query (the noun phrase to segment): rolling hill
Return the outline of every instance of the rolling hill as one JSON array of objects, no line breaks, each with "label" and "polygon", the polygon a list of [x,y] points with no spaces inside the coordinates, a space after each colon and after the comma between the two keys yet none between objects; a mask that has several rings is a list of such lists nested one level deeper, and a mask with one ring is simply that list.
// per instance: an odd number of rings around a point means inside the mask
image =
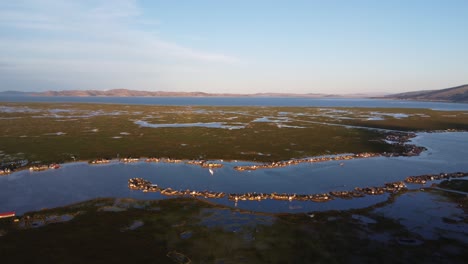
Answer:
[{"label": "rolling hill", "polygon": [[444,89],[436,90],[430,90],[409,92],[396,94],[387,95],[383,98],[393,99],[408,100],[433,101],[442,101],[453,102],[468,103],[468,84],[463,85]]},{"label": "rolling hill", "polygon": [[336,95],[312,93],[301,94],[293,93],[256,93],[252,94],[230,93],[209,93],[196,91],[192,92],[182,92],[160,91],[147,91],[124,89],[112,89],[110,90],[69,90],[55,91],[33,92],[20,92],[12,91],[0,92],[0,94],[9,95],[40,96],[61,96],[84,97],[159,97],[292,97],[315,98],[358,98],[369,97],[369,95],[357,94]]}]

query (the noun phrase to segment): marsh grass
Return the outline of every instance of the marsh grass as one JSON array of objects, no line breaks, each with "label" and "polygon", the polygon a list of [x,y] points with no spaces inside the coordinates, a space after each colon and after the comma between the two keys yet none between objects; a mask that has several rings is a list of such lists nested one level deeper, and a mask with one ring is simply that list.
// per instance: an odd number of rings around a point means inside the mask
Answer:
[{"label": "marsh grass", "polygon": [[[328,154],[391,151],[391,146],[381,141],[383,131],[353,128],[348,126],[416,131],[456,129],[468,130],[468,115],[461,111],[447,112],[419,109],[322,108],[300,107],[245,107],[167,106],[93,104],[26,103],[2,103],[0,107],[7,107],[9,111],[0,111],[1,124],[0,129],[0,159],[4,161],[26,158],[32,161],[53,162],[69,161],[75,159],[86,160],[104,157],[148,157],[152,156],[182,159],[212,159],[274,161]],[[196,127],[164,127],[160,128],[144,127],[134,124],[138,119],[154,124],[200,123],[222,122],[226,125],[246,126],[240,129],[231,129]],[[388,114],[401,113],[409,116],[405,118],[395,118]],[[369,116],[383,116],[385,120],[367,120]],[[266,122],[255,122],[264,116],[274,121]],[[280,128],[278,124],[301,128],[286,127]]]},{"label": "marsh grass", "polygon": [[[11,220],[0,220],[0,228],[7,233],[0,237],[0,251],[2,255],[2,263],[36,263],[45,261],[57,263],[175,263],[167,254],[176,251],[196,263],[354,263],[372,262],[393,263],[397,262],[410,263],[429,263],[438,262],[463,263],[464,253],[455,254],[444,252],[442,247],[463,248],[462,243],[448,239],[442,239],[435,241],[426,241],[421,245],[402,246],[397,242],[400,237],[418,237],[396,221],[370,213],[372,208],[353,211],[319,212],[314,218],[301,214],[268,215],[245,212],[214,205],[201,200],[182,198],[153,201],[107,199],[98,199],[59,208],[27,213],[23,217],[42,217],[67,213],[71,214],[79,212],[74,219],[66,222],[51,224],[36,228],[20,228]],[[364,224],[351,217],[357,213],[376,219],[376,224]],[[99,209],[110,205],[119,206],[126,210],[116,212],[106,212]],[[373,240],[369,235],[383,233],[390,235],[388,241]],[[242,219],[212,218],[218,211],[222,214],[233,214]],[[140,221],[145,224],[134,230],[124,229],[135,221]],[[232,222],[240,222],[241,228],[231,229]],[[180,235],[189,230],[192,235],[186,239]],[[202,224],[205,219],[216,222],[215,225]],[[265,217],[270,217],[272,221],[264,222]],[[433,259],[432,252],[437,252],[437,258]],[[250,221],[243,221],[247,216]]]}]

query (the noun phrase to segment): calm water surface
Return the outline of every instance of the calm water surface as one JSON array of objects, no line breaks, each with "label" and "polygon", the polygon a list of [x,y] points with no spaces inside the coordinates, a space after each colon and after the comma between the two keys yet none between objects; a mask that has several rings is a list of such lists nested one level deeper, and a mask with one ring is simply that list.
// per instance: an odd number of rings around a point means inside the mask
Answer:
[{"label": "calm water surface", "polygon": [[[426,192],[417,192],[415,193],[406,193],[398,197],[394,203],[384,207],[373,210],[376,214],[392,218],[412,231],[417,233],[424,239],[436,240],[442,237],[450,238],[462,241],[468,244],[468,224],[464,220],[464,214],[463,209],[459,207],[456,203],[451,202],[446,198]],[[444,221],[444,219],[451,219],[451,222]]]},{"label": "calm water surface", "polygon": [[[468,171],[468,133],[423,133],[412,140],[415,144],[426,146],[429,150],[416,157],[374,158],[345,161],[344,166],[340,166],[338,161],[310,164],[302,164],[283,168],[238,172],[233,167],[242,164],[251,164],[247,162],[223,162],[225,167],[214,170],[214,176],[208,170],[195,165],[139,162],[132,164],[113,163],[104,165],[89,165],[85,163],[75,163],[65,164],[61,169],[38,172],[20,171],[7,176],[0,177],[0,211],[14,210],[20,214],[28,211],[56,207],[99,197],[129,197],[143,199],[163,199],[167,197],[157,193],[147,193],[129,190],[127,186],[129,178],[142,177],[162,187],[170,187],[174,189],[208,190],[228,193],[265,192],[308,194],[329,192],[335,190],[351,190],[355,187],[380,186],[387,182],[403,180],[406,176],[445,172]],[[336,199],[330,202],[323,203],[292,201],[294,202],[266,200],[260,202],[254,201],[241,201],[237,204],[226,199],[217,199],[213,202],[255,211],[278,212],[296,212],[337,209],[362,208],[387,199],[387,195],[382,195],[348,200]]]},{"label": "calm water surface", "polygon": [[367,99],[321,98],[287,98],[265,97],[168,97],[46,97],[24,96],[1,96],[0,102],[65,102],[88,103],[105,103],[128,104],[157,105],[186,105],[209,106],[294,106],[317,107],[346,107],[385,108],[426,108],[438,110],[468,110],[468,104],[458,103],[427,102],[392,100],[374,99]]}]

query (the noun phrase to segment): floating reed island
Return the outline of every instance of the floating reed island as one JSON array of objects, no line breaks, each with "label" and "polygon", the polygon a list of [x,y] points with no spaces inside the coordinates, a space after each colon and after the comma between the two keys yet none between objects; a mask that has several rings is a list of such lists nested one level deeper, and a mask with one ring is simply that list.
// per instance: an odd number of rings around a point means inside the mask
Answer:
[{"label": "floating reed island", "polygon": [[349,199],[363,197],[366,195],[375,195],[382,194],[386,192],[393,193],[400,191],[406,187],[403,182],[386,183],[384,187],[379,187],[357,188],[353,191],[334,191],[329,193],[309,194],[269,193],[258,193],[254,192],[250,193],[232,193],[228,194],[221,192],[208,191],[182,190],[175,190],[171,188],[162,188],[155,184],[141,178],[133,178],[128,180],[128,187],[132,190],[140,190],[144,192],[159,192],[163,195],[170,196],[188,196],[195,197],[214,198],[214,199],[226,197],[230,200],[235,201],[259,201],[268,199],[284,201],[294,201],[292,200],[302,201],[325,202],[333,200],[334,198]]},{"label": "floating reed island", "polygon": [[393,145],[396,149],[400,150],[398,152],[382,153],[371,153],[367,152],[363,153],[328,156],[316,157],[301,159],[294,159],[257,165],[235,166],[234,169],[240,171],[247,171],[261,169],[279,168],[304,163],[315,163],[331,161],[341,161],[377,157],[386,157],[409,156],[416,156],[426,149],[425,147],[408,144],[407,143],[411,138],[416,137],[416,133],[391,132],[385,136],[385,141]]},{"label": "floating reed island", "polygon": [[6,175],[11,173],[11,169],[7,168],[3,169],[0,169],[0,175]]},{"label": "floating reed island", "polygon": [[145,180],[141,178],[132,178],[128,180],[128,187],[132,190],[140,190],[144,192],[159,192],[164,195],[171,196],[191,196],[195,197],[216,198],[222,198],[226,195],[222,192],[200,191],[185,190],[183,191],[174,190],[171,188],[160,188],[157,184],[153,184],[149,181]]},{"label": "floating reed island", "polygon": [[330,161],[342,161],[355,159],[360,158],[365,158],[376,157],[381,156],[381,154],[375,153],[362,153],[360,154],[345,155],[341,155],[326,157],[318,157],[303,159],[296,159],[285,161],[274,162],[266,164],[255,165],[239,166],[235,166],[234,169],[240,171],[244,171],[262,169],[278,168],[305,163],[314,163]]},{"label": "floating reed island", "polygon": [[[205,160],[191,160],[185,161],[180,159],[162,158],[151,157],[145,159],[145,162],[152,163],[170,163],[174,164],[181,163],[185,162],[186,164],[202,166],[200,167],[204,168],[219,168],[223,167],[223,164]],[[89,161],[88,163],[91,164],[103,164],[110,163],[112,159],[100,158],[102,159],[97,159]],[[119,159],[119,162],[124,163],[135,163],[140,161],[143,159],[137,158],[127,157],[129,158],[123,158]]]},{"label": "floating reed island", "polygon": [[[219,168],[223,167],[223,164],[204,160],[189,160],[185,162],[187,164],[200,166],[203,168]],[[153,158],[148,158],[147,157],[146,162],[153,162],[157,163],[161,162],[166,163],[181,163],[185,161],[178,159],[163,158],[159,158],[151,157]]]},{"label": "floating reed island", "polygon": [[[313,194],[279,193],[258,193],[254,192],[244,193],[233,193],[227,194],[223,192],[188,190],[175,190],[171,188],[163,188],[142,178],[132,178],[128,180],[128,187],[132,190],[140,190],[144,192],[159,192],[163,195],[170,196],[181,196],[200,197],[216,199],[227,197],[231,201],[259,201],[268,199],[284,201],[291,201],[295,200],[300,201],[327,202],[336,198],[345,199],[350,199],[363,197],[367,195],[381,195],[387,193],[394,194],[408,189],[404,182],[400,181],[396,182],[386,183],[382,186],[374,187],[357,187],[353,190],[349,191],[332,191],[328,193]],[[424,183],[430,180],[440,180],[452,178],[459,178],[468,176],[468,172],[456,172],[452,173],[429,174],[417,176],[410,176],[405,179],[406,183]]]},{"label": "floating reed island", "polygon": [[106,159],[102,158],[104,159],[98,159],[89,161],[88,163],[91,164],[105,164],[110,163],[111,160],[110,159]]},{"label": "floating reed island", "polygon": [[223,198],[227,196],[228,199],[234,201],[259,201],[269,199],[275,200],[290,201],[296,200],[299,201],[327,202],[336,198],[349,199],[363,197],[366,195],[377,195],[385,193],[396,193],[406,188],[405,184],[401,182],[386,183],[384,187],[376,187],[356,188],[352,191],[333,191],[328,193],[314,194],[304,194],[272,193],[258,193],[254,192],[248,193],[234,193],[226,194],[222,192],[188,190],[175,190],[171,188],[162,188],[155,184],[154,184],[147,180],[140,178],[131,178],[128,182],[128,187],[133,190],[140,190],[144,192],[159,192],[164,195],[169,196],[185,196],[211,198]]},{"label": "floating reed island", "polygon": [[53,163],[54,164],[46,165],[37,165],[29,167],[29,170],[32,171],[42,171],[52,169],[59,169],[61,166],[59,164]]},{"label": "floating reed island", "polygon": [[[22,159],[24,160],[17,160],[5,162],[0,163],[0,176],[5,176],[10,174],[15,171],[19,169],[28,169],[27,164],[28,166],[29,161],[26,159]],[[53,164],[53,165],[56,165],[51,167],[55,167],[58,164]]]},{"label": "floating reed island", "polygon": [[151,157],[152,158],[148,158],[144,161],[148,162],[152,162],[157,163],[161,162],[162,163],[181,163],[184,161],[180,159],[165,158],[161,158]]},{"label": "floating reed island", "polygon": [[449,173],[431,174],[416,176],[410,176],[405,179],[406,184],[407,183],[414,184],[424,184],[429,181],[440,180],[448,179],[453,178],[459,178],[463,177],[468,176],[468,172],[456,172],[454,173]]},{"label": "floating reed island", "polygon": [[[95,164],[93,165],[100,164],[107,164],[111,162],[111,159],[105,158],[99,158],[101,159],[97,159],[88,161],[89,164]],[[119,159],[119,162],[126,163],[135,163],[140,161],[140,158],[126,157],[127,158],[123,158]]]},{"label": "floating reed island", "polygon": [[141,161],[139,160],[141,159],[137,158],[127,157],[129,158],[124,158],[120,159],[120,162],[127,163],[135,163]]},{"label": "floating reed island", "polygon": [[223,164],[219,163],[209,162],[205,160],[191,160],[186,162],[188,163],[187,164],[202,166],[200,167],[204,168],[219,168],[223,167]]}]

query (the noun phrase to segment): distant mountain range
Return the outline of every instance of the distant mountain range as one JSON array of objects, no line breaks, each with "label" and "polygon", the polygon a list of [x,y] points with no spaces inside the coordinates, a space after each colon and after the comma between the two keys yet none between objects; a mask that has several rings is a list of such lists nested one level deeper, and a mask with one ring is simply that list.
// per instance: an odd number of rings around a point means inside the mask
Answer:
[{"label": "distant mountain range", "polygon": [[70,96],[87,97],[91,96],[110,97],[291,97],[314,98],[372,98],[391,99],[408,100],[431,101],[462,102],[468,104],[468,84],[455,87],[438,90],[432,90],[409,92],[379,96],[367,94],[347,94],[343,95],[335,94],[327,94],[309,93],[305,94],[287,93],[263,93],[247,94],[225,93],[186,92],[151,91],[143,91],[124,89],[98,90],[70,90],[56,91],[34,92],[28,92],[10,91],[0,92],[0,95],[7,95],[42,96]]},{"label": "distant mountain range", "polygon": [[383,98],[393,99],[408,100],[431,101],[436,101],[457,102],[468,103],[468,84],[444,89],[438,90],[430,90],[409,92],[405,93],[393,94],[385,96]]},{"label": "distant mountain range", "polygon": [[40,96],[68,96],[87,97],[91,96],[110,97],[294,97],[317,98],[350,98],[369,97],[369,95],[359,94],[338,95],[334,94],[325,94],[309,93],[305,94],[285,93],[263,93],[247,94],[225,93],[186,92],[151,91],[143,91],[124,89],[112,89],[110,90],[70,90],[56,91],[34,92],[24,92],[12,91],[0,92],[0,94],[11,95]]}]

